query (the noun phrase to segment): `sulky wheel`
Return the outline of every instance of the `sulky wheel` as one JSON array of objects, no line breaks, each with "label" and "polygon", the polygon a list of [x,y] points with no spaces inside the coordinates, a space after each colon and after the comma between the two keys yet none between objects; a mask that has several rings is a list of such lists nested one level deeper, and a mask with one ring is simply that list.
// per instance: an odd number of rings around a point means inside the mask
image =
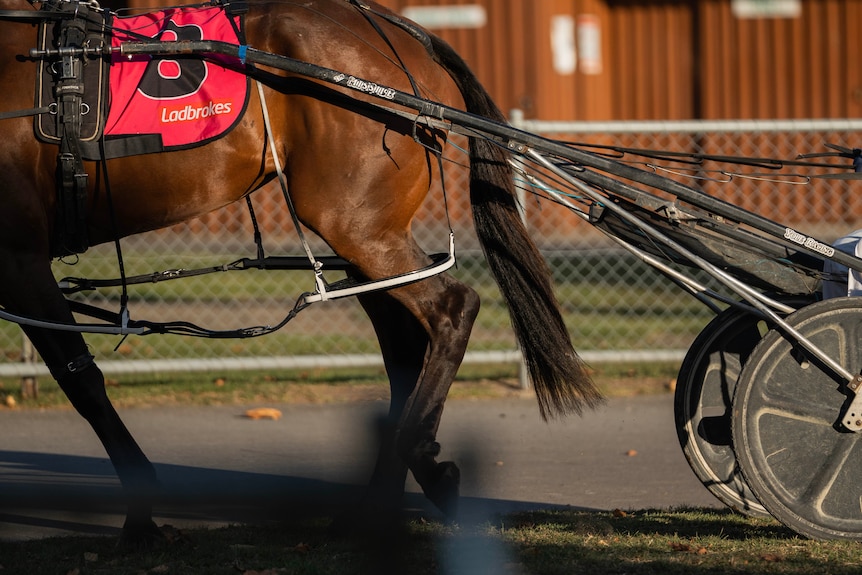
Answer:
[{"label": "sulky wheel", "polygon": [[[695,475],[713,495],[730,508],[749,516],[762,517],[770,515],[757,500],[740,473],[732,445],[731,420],[732,398],[742,366],[768,329],[762,319],[740,308],[731,307],[718,314],[701,332],[690,347],[682,364],[677,380],[674,401],[675,426],[682,450]],[[776,298],[781,302],[796,308],[811,303],[812,299],[802,296]]]},{"label": "sulky wheel", "polygon": [[[845,389],[847,383],[777,330],[771,330],[756,347],[740,374],[733,403],[732,427],[737,459],[746,481],[757,498],[772,515],[799,534],[818,539],[862,539],[862,435],[847,430],[839,423],[844,407],[854,395]],[[789,316],[786,321],[802,335],[851,373],[858,374],[862,364],[862,298],[836,298],[809,305]]]}]

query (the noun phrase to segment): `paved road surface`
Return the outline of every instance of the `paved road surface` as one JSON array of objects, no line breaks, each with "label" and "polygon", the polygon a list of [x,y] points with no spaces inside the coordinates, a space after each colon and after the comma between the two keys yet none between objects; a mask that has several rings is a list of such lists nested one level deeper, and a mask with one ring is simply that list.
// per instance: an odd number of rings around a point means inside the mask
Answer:
[{"label": "paved road surface", "polygon": [[[439,435],[445,459],[457,460],[462,470],[462,514],[466,521],[512,510],[559,505],[596,510],[662,508],[686,505],[722,507],[697,480],[685,462],[674,432],[671,395],[612,399],[604,408],[576,417],[544,424],[533,399],[461,400],[448,402]],[[165,491],[157,510],[157,522],[182,527],[205,525],[215,526],[281,516],[299,503],[339,501],[353,494],[369,475],[374,453],[370,422],[386,407],[383,401],[349,405],[277,406],[284,414],[278,421],[243,418],[245,407],[179,407],[123,410],[120,414],[156,466]],[[11,540],[76,533],[117,534],[122,522],[121,492],[109,461],[88,425],[74,411],[4,411],[0,411],[0,539]],[[407,505],[428,508],[415,483],[409,483]]]}]

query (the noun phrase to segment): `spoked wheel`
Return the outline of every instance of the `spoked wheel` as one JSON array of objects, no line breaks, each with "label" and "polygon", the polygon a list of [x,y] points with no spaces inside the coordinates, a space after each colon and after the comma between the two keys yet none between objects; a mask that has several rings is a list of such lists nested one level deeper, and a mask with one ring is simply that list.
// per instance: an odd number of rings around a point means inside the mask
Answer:
[{"label": "spoked wheel", "polygon": [[[749,356],[768,330],[763,320],[739,308],[731,307],[718,314],[701,332],[690,347],[682,364],[677,380],[674,401],[675,426],[682,450],[695,475],[714,496],[730,508],[749,516],[762,517],[769,515],[768,511],[759,503],[740,473],[732,444],[731,421],[732,400],[739,375]],[[778,298],[781,302],[796,308],[811,303],[811,299],[800,296]]]},{"label": "spoked wheel", "polygon": [[[763,338],[749,358],[740,375],[733,403],[732,427],[737,459],[746,481],[761,504],[776,518],[800,534],[817,539],[862,539],[862,489],[858,480],[862,475],[862,434],[851,432],[841,425],[842,408],[854,397],[846,388],[846,383],[777,330],[772,330]],[[809,305],[789,316],[787,322],[820,349],[854,375],[862,368],[862,298],[836,298]]]}]

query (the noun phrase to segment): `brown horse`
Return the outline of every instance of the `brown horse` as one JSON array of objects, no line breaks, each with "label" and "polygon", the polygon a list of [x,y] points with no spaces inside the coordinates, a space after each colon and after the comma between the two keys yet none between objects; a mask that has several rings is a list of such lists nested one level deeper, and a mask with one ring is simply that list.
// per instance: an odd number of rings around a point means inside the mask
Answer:
[{"label": "brown horse", "polygon": [[[429,148],[447,135],[435,127],[422,129],[416,142],[414,121],[367,105],[366,99],[303,77],[258,67],[245,72],[263,80],[275,144],[298,218],[352,266],[352,275],[370,281],[417,270],[431,262],[412,237],[411,221],[438,173]],[[473,290],[444,273],[410,285],[358,297],[376,329],[391,386],[390,422],[369,488],[369,502],[391,509],[398,507],[409,468],[428,498],[447,513],[453,513],[460,475],[454,463],[435,461],[440,449],[435,440],[445,398],[464,354],[480,299]],[[429,43],[380,14],[391,14],[382,6],[348,0],[251,0],[244,18],[249,46],[356,75],[503,123],[503,117],[462,60],[444,42],[428,34]],[[260,101],[254,89],[240,122],[225,137],[195,148],[107,160],[112,200],[99,187],[99,165],[87,160],[86,225],[89,245],[182,222],[239,200],[275,177],[273,154],[266,141]],[[553,296],[548,270],[520,220],[506,151],[481,138],[470,138],[471,198],[477,231],[495,277],[509,305],[514,326],[544,415],[562,414],[595,404],[600,398],[573,349]],[[51,259],[60,251],[56,242],[58,146],[34,139],[33,118],[0,119],[0,168],[4,206],[0,216],[0,303],[7,312],[54,322],[74,322],[70,309],[52,274]],[[151,500],[157,483],[153,467],[124,426],[105,393],[103,376],[89,355],[81,333],[23,326],[63,391],[100,438],[130,499],[123,536],[144,541],[159,536],[151,517]],[[36,68],[44,63],[27,54],[38,42],[34,24],[0,19],[0,93],[4,94],[1,112],[33,108]],[[26,11],[35,9],[25,0],[0,0],[0,10]]]}]

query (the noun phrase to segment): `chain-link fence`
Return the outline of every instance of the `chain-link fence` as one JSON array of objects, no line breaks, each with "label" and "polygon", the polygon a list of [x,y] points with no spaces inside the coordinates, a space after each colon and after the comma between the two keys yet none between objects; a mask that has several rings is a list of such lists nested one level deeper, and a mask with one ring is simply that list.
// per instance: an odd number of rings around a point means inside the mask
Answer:
[{"label": "chain-link fence", "polygon": [[[564,208],[527,197],[524,205],[527,224],[553,270],[566,320],[577,348],[591,361],[629,356],[678,357],[712,316],[712,312],[648,266],[614,247],[607,238]],[[132,369],[151,371],[238,367],[340,366],[378,362],[378,350],[373,331],[356,300],[346,299],[312,305],[275,334],[249,339],[205,339],[173,335],[130,336],[87,335],[88,342],[106,371]],[[529,131],[569,141],[647,149],[754,157],[793,158],[800,154],[826,151],[827,142],[853,148],[862,122],[851,120],[781,122],[643,123],[564,124],[524,122],[517,125]],[[311,271],[272,271],[242,270],[129,287],[131,318],[158,321],[189,321],[207,328],[226,329],[278,323],[293,307],[301,293],[315,289]],[[455,230],[458,265],[451,273],[480,292],[483,304],[468,351],[468,361],[518,361],[505,306],[488,273],[473,233],[466,187],[465,143],[456,137],[447,152],[446,192],[434,188],[413,227],[420,242],[429,252],[445,252],[450,227]],[[759,214],[830,240],[862,226],[862,199],[855,181],[822,180],[815,185],[793,185],[764,178],[715,183],[728,178],[667,172]],[[184,225],[123,240],[123,258],[127,276],[177,269],[216,267],[243,257],[255,257],[251,220],[244,205],[235,205]],[[272,185],[252,195],[268,256],[302,253],[278,186]],[[110,278],[118,276],[115,246],[105,245],[54,265],[56,277]],[[23,373],[21,331],[13,324],[0,325],[0,341],[6,361],[0,367],[7,375]],[[76,294],[73,298],[118,311],[121,290],[114,288],[101,292]],[[316,255],[327,255],[326,245],[311,237]],[[338,272],[326,272],[327,280],[338,279]]]}]

